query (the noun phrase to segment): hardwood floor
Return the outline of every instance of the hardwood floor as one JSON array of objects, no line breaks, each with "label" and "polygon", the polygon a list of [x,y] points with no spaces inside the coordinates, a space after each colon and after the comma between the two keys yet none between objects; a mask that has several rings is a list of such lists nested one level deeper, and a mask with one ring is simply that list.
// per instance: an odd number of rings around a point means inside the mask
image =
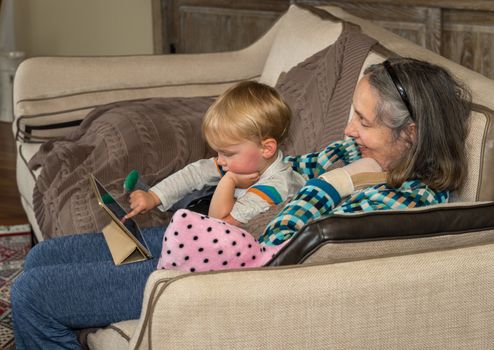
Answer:
[{"label": "hardwood floor", "polygon": [[7,122],[0,122],[0,225],[7,225],[24,224],[28,223],[27,218],[22,207],[20,200],[20,196],[17,188],[16,179],[16,148],[12,131],[12,124]]}]

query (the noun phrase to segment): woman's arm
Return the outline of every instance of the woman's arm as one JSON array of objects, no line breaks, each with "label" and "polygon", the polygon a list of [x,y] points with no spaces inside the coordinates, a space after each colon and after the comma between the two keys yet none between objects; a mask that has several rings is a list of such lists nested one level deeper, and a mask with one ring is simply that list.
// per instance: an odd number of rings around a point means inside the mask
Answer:
[{"label": "woman's arm", "polygon": [[342,200],[342,198],[349,196],[354,190],[354,175],[365,173],[379,174],[382,169],[375,160],[368,158],[362,158],[342,168],[338,168],[323,174],[318,178],[310,179],[294,198],[268,226],[259,241],[268,245],[278,245],[287,241],[307,223],[323,216],[328,216],[332,214],[334,209]]},{"label": "woman's arm", "polygon": [[360,158],[360,153],[354,139],[350,138],[343,140],[334,142],[325,148],[323,151],[311,153],[299,156],[288,156],[284,158],[284,161],[290,164],[293,170],[301,174],[304,178],[309,179],[315,178],[328,171],[331,165],[340,160],[347,164]]},{"label": "woman's arm", "polygon": [[404,183],[398,188],[393,188],[384,183],[370,187],[363,191],[354,194],[341,206],[337,208],[336,212],[340,213],[347,212],[370,211],[396,209],[416,208],[436,204],[447,203],[449,196],[449,191],[444,191],[436,192],[419,180],[412,180]]},{"label": "woman's arm", "polygon": [[268,225],[266,229],[259,239],[259,242],[269,245],[278,245],[283,243],[289,239],[307,223],[324,215],[328,215],[337,204],[341,201],[341,197],[337,190],[330,184],[323,180],[316,178],[308,181],[301,189],[298,193],[272,221]]}]

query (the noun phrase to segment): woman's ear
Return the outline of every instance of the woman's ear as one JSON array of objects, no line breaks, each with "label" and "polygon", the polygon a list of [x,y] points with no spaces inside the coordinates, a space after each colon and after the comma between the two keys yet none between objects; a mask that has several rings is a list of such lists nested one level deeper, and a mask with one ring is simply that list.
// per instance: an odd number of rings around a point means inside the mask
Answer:
[{"label": "woman's ear", "polygon": [[404,139],[413,144],[416,142],[417,128],[415,123],[412,123],[408,125],[400,132],[404,133],[401,135],[405,138]]},{"label": "woman's ear", "polygon": [[273,157],[277,152],[278,148],[278,146],[277,141],[273,138],[267,138],[261,142],[261,148],[262,156],[266,159]]}]

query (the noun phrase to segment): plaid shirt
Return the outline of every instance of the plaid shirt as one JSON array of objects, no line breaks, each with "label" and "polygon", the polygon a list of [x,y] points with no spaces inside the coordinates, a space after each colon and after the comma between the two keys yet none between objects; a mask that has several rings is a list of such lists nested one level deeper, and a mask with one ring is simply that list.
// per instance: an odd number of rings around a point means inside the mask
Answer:
[{"label": "plaid shirt", "polygon": [[355,192],[347,198],[342,199],[334,187],[329,183],[316,177],[327,171],[336,161],[340,160],[348,164],[360,158],[360,153],[354,139],[346,139],[331,144],[322,151],[299,156],[287,156],[284,160],[292,164],[292,168],[301,174],[308,180],[293,199],[285,207],[268,225],[265,231],[258,240],[267,245],[279,245],[288,240],[307,223],[323,216],[328,216],[338,213],[346,213],[365,212],[379,210],[412,208],[447,202],[449,191],[435,192],[422,182],[418,180],[405,181],[399,188],[392,188],[386,184],[380,184]]}]

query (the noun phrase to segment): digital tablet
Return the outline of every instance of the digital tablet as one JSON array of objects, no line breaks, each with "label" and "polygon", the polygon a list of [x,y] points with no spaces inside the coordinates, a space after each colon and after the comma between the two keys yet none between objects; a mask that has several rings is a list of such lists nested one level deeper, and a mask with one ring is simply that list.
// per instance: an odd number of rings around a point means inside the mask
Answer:
[{"label": "digital tablet", "polygon": [[90,174],[90,180],[97,199],[99,204],[115,223],[134,241],[141,252],[144,255],[148,258],[152,258],[150,251],[142,233],[136,222],[131,218],[122,222],[122,218],[127,214],[126,210],[117,202],[106,188],[97,180],[93,174]]}]

